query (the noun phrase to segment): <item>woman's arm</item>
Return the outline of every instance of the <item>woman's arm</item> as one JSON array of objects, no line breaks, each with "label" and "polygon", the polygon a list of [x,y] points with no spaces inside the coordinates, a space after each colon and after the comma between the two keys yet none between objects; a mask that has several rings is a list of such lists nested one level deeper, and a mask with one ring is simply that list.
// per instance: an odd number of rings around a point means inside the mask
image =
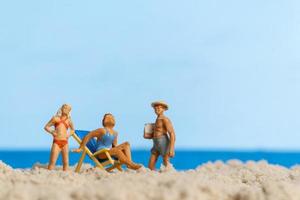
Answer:
[{"label": "woman's arm", "polygon": [[73,134],[75,129],[74,126],[74,125],[71,119],[69,119],[70,133],[68,137],[69,137]]},{"label": "woman's arm", "polygon": [[52,125],[53,127],[55,123],[55,117],[52,117],[49,122],[45,125],[44,130],[54,136],[56,136],[56,134],[55,130],[51,129]]}]

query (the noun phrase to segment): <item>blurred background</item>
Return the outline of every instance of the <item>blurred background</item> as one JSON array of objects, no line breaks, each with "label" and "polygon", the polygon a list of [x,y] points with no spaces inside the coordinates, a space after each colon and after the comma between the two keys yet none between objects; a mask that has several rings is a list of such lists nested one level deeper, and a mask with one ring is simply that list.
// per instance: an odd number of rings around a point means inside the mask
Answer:
[{"label": "blurred background", "polygon": [[[165,113],[173,122],[177,134],[176,148],[182,150],[198,149],[244,151],[298,151],[300,147],[299,121],[300,83],[300,59],[298,53],[300,49],[300,2],[295,0],[240,1],[236,0],[188,1],[86,1],[12,1],[0,2],[0,60],[1,72],[0,87],[2,94],[0,101],[0,120],[1,130],[0,150],[49,150],[53,139],[43,129],[44,125],[56,112],[64,102],[73,105],[72,116],[76,129],[91,130],[100,127],[102,116],[107,112],[113,113],[116,118],[120,141],[129,141],[133,149],[149,151],[152,145],[151,141],[142,138],[144,124],[155,120],[154,112],[150,105],[152,101],[163,99],[169,104],[171,109]],[[71,147],[77,147],[76,143],[71,139]]]}]

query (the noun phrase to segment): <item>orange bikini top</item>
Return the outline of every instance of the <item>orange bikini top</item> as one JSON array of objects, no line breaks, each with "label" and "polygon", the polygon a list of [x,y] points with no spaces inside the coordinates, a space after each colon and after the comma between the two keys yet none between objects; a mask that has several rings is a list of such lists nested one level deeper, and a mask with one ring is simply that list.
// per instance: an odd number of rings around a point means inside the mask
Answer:
[{"label": "orange bikini top", "polygon": [[69,124],[66,123],[67,118],[64,120],[63,121],[61,117],[60,120],[61,121],[59,121],[54,124],[55,128],[56,128],[61,124],[63,124],[67,130],[69,128]]}]

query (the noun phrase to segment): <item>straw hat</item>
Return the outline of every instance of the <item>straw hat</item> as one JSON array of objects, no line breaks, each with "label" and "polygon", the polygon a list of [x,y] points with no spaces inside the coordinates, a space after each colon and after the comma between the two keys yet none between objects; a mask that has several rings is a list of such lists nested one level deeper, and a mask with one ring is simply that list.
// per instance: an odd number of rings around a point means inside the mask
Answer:
[{"label": "straw hat", "polygon": [[151,106],[154,107],[158,105],[163,105],[161,106],[165,107],[165,110],[168,110],[169,107],[167,103],[163,101],[156,101],[152,103]]}]

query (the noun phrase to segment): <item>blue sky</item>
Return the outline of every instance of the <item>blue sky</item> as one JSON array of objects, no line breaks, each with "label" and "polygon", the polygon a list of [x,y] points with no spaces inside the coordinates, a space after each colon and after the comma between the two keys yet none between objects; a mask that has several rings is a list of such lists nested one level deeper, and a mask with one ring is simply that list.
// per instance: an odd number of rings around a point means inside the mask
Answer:
[{"label": "blue sky", "polygon": [[299,120],[300,106],[300,61],[299,57],[300,43],[300,3],[296,1],[240,1],[236,0],[220,1],[157,1],[84,1],[10,1],[2,2],[0,8],[0,50],[1,82],[0,117],[1,132],[0,148],[50,148],[52,138],[43,131],[43,127],[62,103],[69,103],[73,105],[72,115],[76,128],[91,130],[99,127],[103,114],[111,111],[117,119],[117,129],[120,134],[120,141],[129,141],[133,147],[150,149],[151,141],[142,139],[144,123],[155,121],[155,116],[150,104],[153,100],[162,99],[170,103],[170,109],[166,114],[172,119],[177,135],[177,148],[277,149],[300,149],[300,125]]}]

